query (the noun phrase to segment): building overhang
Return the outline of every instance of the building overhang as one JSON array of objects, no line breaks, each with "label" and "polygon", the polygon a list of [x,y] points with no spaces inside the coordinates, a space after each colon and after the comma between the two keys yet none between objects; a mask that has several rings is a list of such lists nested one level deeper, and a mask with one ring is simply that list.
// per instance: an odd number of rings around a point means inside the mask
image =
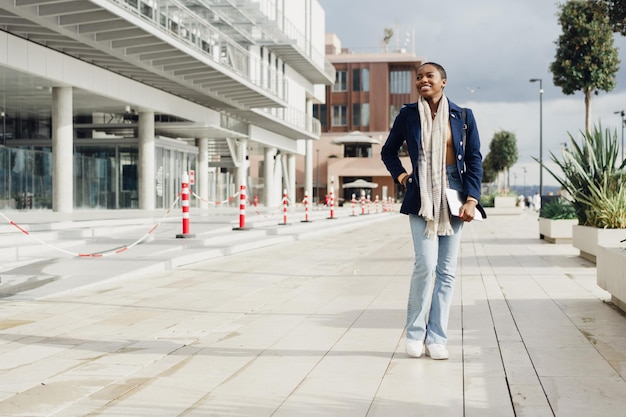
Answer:
[{"label": "building overhang", "polygon": [[216,139],[239,138],[248,138],[248,135],[206,123],[180,122],[166,122],[162,123],[155,123],[155,133],[159,135],[175,138],[186,139],[194,139],[203,138]]},{"label": "building overhang", "polygon": [[202,105],[220,109],[247,109],[257,107],[286,107],[286,101],[273,91],[253,81],[250,77],[246,56],[234,42],[208,46],[206,51],[197,45],[196,39],[170,27],[162,27],[125,2],[113,0],[95,0],[79,2],[71,0],[20,0],[0,2],[0,29],[12,34],[125,76]]},{"label": "building overhang", "polygon": [[335,82],[335,70],[333,66],[325,60],[323,65],[316,64],[310,56],[303,52],[301,47],[299,47],[296,40],[291,41],[277,42],[260,42],[260,44],[269,48],[279,56],[284,61],[309,81],[313,84],[319,84],[330,85]]},{"label": "building overhang", "polygon": [[311,139],[318,140],[321,134],[316,132],[312,129],[308,130],[304,127],[297,126],[289,123],[284,120],[265,111],[257,109],[252,109],[247,111],[230,111],[233,115],[250,124],[255,125],[291,139]]}]

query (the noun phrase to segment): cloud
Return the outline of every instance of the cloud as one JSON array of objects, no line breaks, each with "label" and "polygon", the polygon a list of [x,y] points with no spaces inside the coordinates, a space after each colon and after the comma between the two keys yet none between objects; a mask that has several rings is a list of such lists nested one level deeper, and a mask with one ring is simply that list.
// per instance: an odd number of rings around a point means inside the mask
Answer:
[{"label": "cloud", "polygon": [[[519,162],[511,170],[521,178],[525,167],[527,184],[539,184],[539,165],[531,157],[539,157],[539,85],[529,82],[529,78],[541,78],[543,82],[543,160],[548,163],[551,151],[558,154],[563,143],[569,141],[568,131],[578,139],[580,130],[584,129],[585,108],[582,93],[566,96],[553,84],[549,66],[554,59],[556,48],[555,42],[561,33],[557,15],[558,10],[557,2],[542,0],[477,0],[470,2],[459,0],[449,0],[443,3],[436,3],[419,0],[386,0],[382,6],[380,0],[361,0],[357,2],[345,0],[318,0],[327,13],[326,30],[337,34],[344,47],[379,53],[384,28],[391,27],[396,33],[389,47],[406,47],[418,56],[441,63],[449,74],[446,93],[453,102],[473,109],[479,126],[484,153],[488,152],[489,143],[495,132],[505,129],[516,134],[519,151]],[[620,70],[617,76],[617,88],[610,93],[602,92],[592,98],[592,121],[621,134],[621,118],[613,113],[626,108],[626,71]],[[622,62],[626,62],[626,37],[616,35],[615,40]],[[552,178],[544,172],[544,184],[557,184]],[[404,45],[407,31],[414,42]]]}]

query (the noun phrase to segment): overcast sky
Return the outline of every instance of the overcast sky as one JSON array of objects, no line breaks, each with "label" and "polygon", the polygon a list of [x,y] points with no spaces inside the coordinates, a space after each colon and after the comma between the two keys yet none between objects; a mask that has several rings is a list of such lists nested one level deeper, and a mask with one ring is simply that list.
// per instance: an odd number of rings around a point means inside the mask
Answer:
[{"label": "overcast sky", "polygon": [[[557,39],[562,31],[557,19],[558,5],[551,0],[450,0],[443,2],[416,0],[318,0],[326,12],[326,31],[338,35],[343,47],[356,51],[371,52],[381,51],[384,28],[393,28],[394,35],[389,44],[389,49],[405,48],[420,57],[443,64],[449,77],[445,92],[448,98],[459,105],[472,108],[476,116],[481,136],[483,155],[488,152],[489,143],[495,132],[502,130],[512,131],[516,136],[519,152],[519,161],[511,170],[511,184],[524,185],[523,168],[526,168],[526,185],[539,184],[539,166],[531,157],[539,157],[539,85],[528,81],[532,78],[541,78],[543,82],[543,159],[548,162],[551,151],[559,155],[561,143],[569,142],[568,132],[578,137],[584,126],[585,107],[582,92],[569,96],[564,95],[559,87],[554,86],[549,67],[555,56]],[[617,86],[611,93],[601,92],[592,99],[591,113],[592,121],[617,132],[620,143],[622,133],[620,116],[613,113],[626,108],[626,38],[616,35],[615,42],[622,63],[617,78]],[[543,180],[545,186],[557,184],[545,170]]]}]

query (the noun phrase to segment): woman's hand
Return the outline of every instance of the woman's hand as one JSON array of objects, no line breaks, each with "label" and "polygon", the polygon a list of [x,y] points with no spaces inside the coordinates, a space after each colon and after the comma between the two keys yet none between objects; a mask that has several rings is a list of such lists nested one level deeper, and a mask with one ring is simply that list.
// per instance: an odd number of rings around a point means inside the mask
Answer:
[{"label": "woman's hand", "polygon": [[463,205],[460,210],[459,217],[465,222],[471,222],[474,218],[476,209],[477,201],[473,199],[468,199]]}]

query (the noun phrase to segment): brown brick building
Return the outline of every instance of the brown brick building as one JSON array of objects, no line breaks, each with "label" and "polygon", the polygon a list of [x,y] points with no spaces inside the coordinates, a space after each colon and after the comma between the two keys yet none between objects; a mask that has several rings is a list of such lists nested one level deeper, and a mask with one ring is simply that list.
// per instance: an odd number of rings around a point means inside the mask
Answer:
[{"label": "brown brick building", "polygon": [[401,197],[380,159],[380,149],[398,112],[404,104],[416,101],[418,96],[415,86],[416,70],[424,60],[404,51],[368,53],[357,53],[342,48],[338,39],[334,34],[326,34],[326,58],[336,68],[336,80],[333,86],[326,86],[326,104],[314,104],[313,115],[322,122],[322,138],[314,144],[313,177],[314,201],[322,201],[332,187],[337,198],[349,200],[354,192],[359,197],[362,189],[342,188],[344,184],[360,179],[378,184],[377,188],[363,190],[373,197]]}]

